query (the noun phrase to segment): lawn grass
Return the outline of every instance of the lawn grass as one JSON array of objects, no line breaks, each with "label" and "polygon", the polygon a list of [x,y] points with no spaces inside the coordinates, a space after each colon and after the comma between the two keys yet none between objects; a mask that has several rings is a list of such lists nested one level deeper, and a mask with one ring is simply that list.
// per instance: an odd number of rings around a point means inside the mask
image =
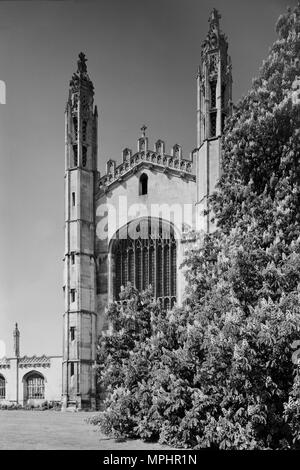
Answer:
[{"label": "lawn grass", "polygon": [[51,411],[0,410],[0,450],[45,450],[49,449],[56,450],[125,450],[163,450],[169,448],[156,443],[144,443],[139,440],[130,440],[123,442],[117,442],[113,439],[110,439],[100,433],[95,426],[86,423],[85,419],[95,414],[94,412],[80,412],[76,413]]}]

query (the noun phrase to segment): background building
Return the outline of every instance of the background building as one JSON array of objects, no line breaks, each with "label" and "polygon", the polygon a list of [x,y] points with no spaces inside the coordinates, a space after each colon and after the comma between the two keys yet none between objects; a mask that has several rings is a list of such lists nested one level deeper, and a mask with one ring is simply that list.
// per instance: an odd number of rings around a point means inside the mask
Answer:
[{"label": "background building", "polygon": [[20,332],[16,323],[13,335],[14,341],[14,355],[11,357],[0,358],[0,404],[4,402],[11,402],[18,403],[22,405],[31,405],[36,406],[46,401],[60,402],[61,398],[61,372],[62,356],[20,356]]}]

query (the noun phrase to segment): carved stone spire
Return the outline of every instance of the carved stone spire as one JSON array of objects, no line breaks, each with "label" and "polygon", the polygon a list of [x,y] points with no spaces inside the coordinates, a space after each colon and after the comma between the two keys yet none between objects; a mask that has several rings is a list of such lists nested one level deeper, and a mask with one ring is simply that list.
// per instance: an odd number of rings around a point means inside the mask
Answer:
[{"label": "carved stone spire", "polygon": [[198,228],[209,232],[214,229],[209,212],[209,197],[214,190],[221,173],[221,138],[224,131],[226,119],[231,113],[232,105],[232,83],[230,58],[228,54],[228,42],[220,27],[220,20],[221,16],[216,9],[213,9],[209,17],[209,29],[201,49],[201,59],[197,74],[197,146],[199,150],[197,166],[197,194],[200,224]]},{"label": "carved stone spire", "polygon": [[96,385],[95,372],[93,368],[96,358],[96,351],[95,347],[97,334],[96,327],[96,276],[95,253],[95,187],[97,179],[97,111],[94,105],[94,88],[87,72],[86,59],[85,54],[81,52],[77,62],[77,68],[70,83],[69,97],[65,114],[65,208],[65,224],[64,289],[65,303],[64,324],[63,373],[62,400],[63,410],[76,403],[77,408],[88,407],[95,408],[95,389]]},{"label": "carved stone spire", "polygon": [[214,8],[211,13],[209,19],[209,30],[206,38],[203,43],[202,50],[202,56],[209,51],[217,48],[226,43],[227,44],[225,35],[221,31],[220,26],[220,22],[221,16],[218,11]]},{"label": "carved stone spire", "polygon": [[141,128],[142,135],[141,136],[138,140],[138,152],[143,152],[148,150],[148,138],[146,135],[147,126],[144,124]]},{"label": "carved stone spire", "polygon": [[219,31],[219,21],[221,18],[221,16],[219,12],[214,8],[211,13],[209,19],[210,29],[217,28]]},{"label": "carved stone spire", "polygon": [[232,80],[231,75],[231,65],[230,58],[228,54],[228,42],[220,27],[220,20],[221,16],[216,9],[213,9],[209,18],[209,31],[203,43],[201,51],[201,62],[197,72],[198,101],[197,110],[198,119],[197,120],[197,143],[198,147],[202,144],[205,139],[221,136],[225,124],[225,120],[231,113]]},{"label": "carved stone spire", "polygon": [[18,328],[18,324],[16,322],[14,332],[13,331],[14,344],[14,354],[16,358],[20,357],[20,333]]},{"label": "carved stone spire", "polygon": [[75,74],[74,72],[70,83],[70,88],[72,92],[76,92],[82,86],[89,90],[92,94],[94,89],[92,81],[91,81],[87,72],[87,64],[86,66],[87,59],[84,53],[80,52],[78,57],[79,57],[77,61],[77,70]]},{"label": "carved stone spire", "polygon": [[77,62],[78,68],[78,72],[81,73],[85,73],[87,72],[87,68],[86,64],[87,60],[85,54],[82,52],[80,52],[79,55],[79,60]]}]

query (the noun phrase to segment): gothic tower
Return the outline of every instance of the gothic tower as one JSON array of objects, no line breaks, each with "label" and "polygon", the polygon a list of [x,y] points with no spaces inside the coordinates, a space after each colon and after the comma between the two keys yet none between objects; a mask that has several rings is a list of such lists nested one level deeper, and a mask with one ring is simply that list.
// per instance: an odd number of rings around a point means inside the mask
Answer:
[{"label": "gothic tower", "polygon": [[216,9],[213,9],[209,19],[209,31],[202,45],[201,56],[201,63],[198,69],[197,80],[197,146],[198,150],[196,175],[197,181],[197,196],[198,214],[200,214],[198,228],[202,229],[207,232],[211,232],[214,228],[210,220],[208,201],[208,197],[213,191],[221,173],[221,138],[226,117],[232,113],[232,85],[231,62],[228,52],[228,43],[225,35],[221,32],[219,21],[221,17]]},{"label": "gothic tower", "polygon": [[97,175],[97,109],[93,101],[94,89],[87,72],[86,59],[84,54],[80,52],[77,71],[70,82],[69,96],[66,107],[65,116],[65,245],[64,268],[64,294],[65,302],[63,348],[63,384],[62,399],[63,409],[70,407],[85,408],[89,407],[95,408],[96,385],[94,367],[96,358],[97,326],[97,320],[95,300],[96,269],[95,262],[95,215],[94,198]]}]

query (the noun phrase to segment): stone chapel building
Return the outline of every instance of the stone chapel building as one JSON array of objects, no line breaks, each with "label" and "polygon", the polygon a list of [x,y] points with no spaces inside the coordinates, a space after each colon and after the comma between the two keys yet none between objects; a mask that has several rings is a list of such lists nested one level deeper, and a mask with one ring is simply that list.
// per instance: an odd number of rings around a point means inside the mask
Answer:
[{"label": "stone chapel building", "polygon": [[108,327],[105,316],[105,310],[108,303],[119,300],[120,291],[129,281],[140,291],[152,285],[153,295],[167,309],[184,301],[185,275],[180,268],[188,239],[187,233],[195,229],[208,232],[214,229],[207,214],[207,198],[212,192],[221,172],[221,139],[225,120],[232,112],[232,75],[227,39],[220,29],[220,15],[214,8],[209,19],[209,31],[202,45],[200,65],[197,74],[197,146],[187,158],[183,156],[181,147],[176,142],[168,153],[164,141],[159,138],[151,148],[144,125],[135,151],[128,148],[123,149],[121,164],[112,159],[107,162],[105,175],[97,171],[97,137],[98,115],[94,100],[94,87],[87,71],[85,54],[80,53],[77,70],[72,76],[65,112],[65,227],[64,276],[63,357],[20,357],[17,348],[12,359],[0,359],[0,398],[25,403],[33,397],[30,390],[34,390],[36,400],[53,399],[61,394],[63,410],[75,408],[96,408],[96,381],[95,370],[97,341],[100,333]]},{"label": "stone chapel building", "polygon": [[218,12],[214,9],[209,17],[209,31],[201,50],[201,61],[197,75],[197,146],[188,157],[184,157],[180,146],[176,143],[168,153],[163,140],[158,139],[151,149],[144,125],[135,151],[125,147],[122,153],[122,161],[118,165],[114,159],[107,162],[105,175],[100,175],[97,169],[97,138],[98,112],[93,100],[94,88],[88,73],[84,54],[79,54],[78,67],[71,80],[65,115],[65,227],[64,294],[65,299],[62,397],[63,409],[74,406],[81,408],[96,406],[96,384],[94,367],[96,360],[96,347],[98,335],[106,328],[105,307],[109,302],[118,301],[121,288],[129,281],[139,290],[152,286],[153,294],[166,309],[183,302],[185,279],[180,267],[184,257],[186,231],[195,228],[209,231],[213,229],[208,216],[203,214],[207,206],[207,197],[212,191],[220,175],[221,159],[221,137],[226,117],[232,112],[232,78],[227,39],[220,29]]}]

